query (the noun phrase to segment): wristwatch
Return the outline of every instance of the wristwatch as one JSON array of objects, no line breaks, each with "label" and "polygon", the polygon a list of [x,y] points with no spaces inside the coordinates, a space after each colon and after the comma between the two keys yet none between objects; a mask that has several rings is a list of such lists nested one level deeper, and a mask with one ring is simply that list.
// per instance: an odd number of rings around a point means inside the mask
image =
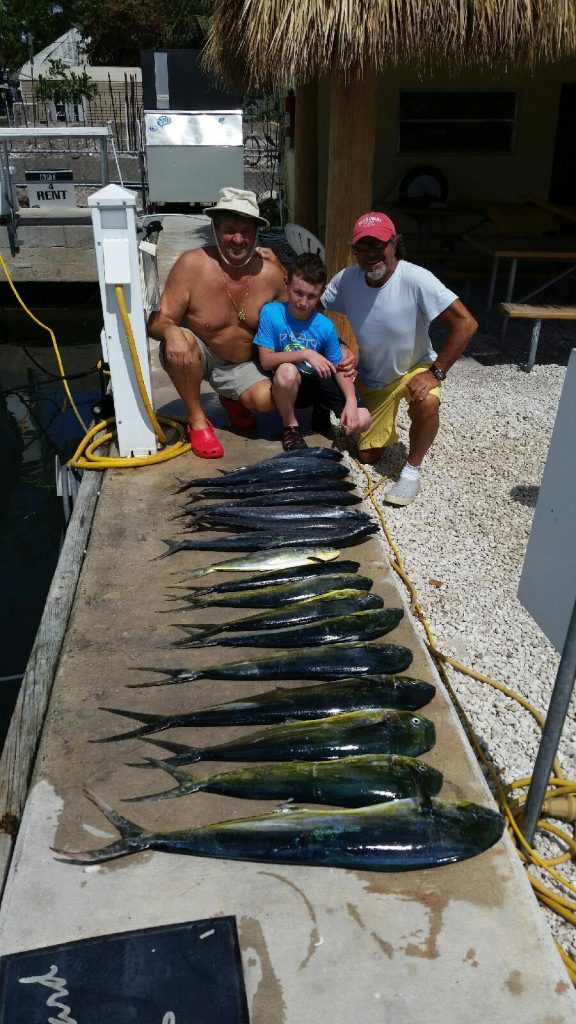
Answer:
[{"label": "wristwatch", "polygon": [[433,363],[428,369],[436,379],[441,382],[445,380],[447,375],[446,372],[439,368]]}]

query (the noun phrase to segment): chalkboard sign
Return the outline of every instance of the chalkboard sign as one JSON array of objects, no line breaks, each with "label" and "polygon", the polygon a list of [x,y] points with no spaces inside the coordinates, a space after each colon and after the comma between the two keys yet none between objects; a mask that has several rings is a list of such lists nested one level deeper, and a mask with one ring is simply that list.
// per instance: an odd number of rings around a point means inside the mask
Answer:
[{"label": "chalkboard sign", "polygon": [[0,1024],[46,1024],[53,1021],[68,1024],[226,1024],[249,1024],[249,1020],[235,920],[232,916],[98,937],[5,956],[0,961]]}]

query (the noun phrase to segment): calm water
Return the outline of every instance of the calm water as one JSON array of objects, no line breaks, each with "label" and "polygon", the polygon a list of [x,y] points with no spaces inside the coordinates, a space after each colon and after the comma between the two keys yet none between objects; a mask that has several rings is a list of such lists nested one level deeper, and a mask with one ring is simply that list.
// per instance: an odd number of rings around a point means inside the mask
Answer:
[{"label": "calm water", "polygon": [[[9,312],[2,310],[0,325],[0,615],[2,642],[0,646],[0,748],[3,743],[20,685],[20,678],[25,670],[45,604],[64,534],[62,503],[56,492],[55,457],[64,462],[69,458],[82,435],[81,427],[65,401],[62,386],[48,379],[56,370],[54,355],[48,347],[38,346],[36,337],[27,334],[20,337]],[[92,370],[100,354],[95,321],[78,336],[78,344],[61,347],[66,374],[73,375]],[[100,395],[97,375],[93,373],[70,383],[72,392],[86,423],[92,418],[91,407]],[[50,325],[58,324],[58,311],[53,310]],[[48,371],[43,373],[34,360]]]},{"label": "calm water", "polygon": [[2,744],[19,688],[19,679],[10,680],[4,677],[23,674],[39,623],[47,593],[57,560],[62,529],[62,516],[54,485],[53,472],[51,480],[48,466],[38,462],[21,467],[17,477],[8,482],[0,518],[0,618],[4,640],[0,648],[0,742]]}]

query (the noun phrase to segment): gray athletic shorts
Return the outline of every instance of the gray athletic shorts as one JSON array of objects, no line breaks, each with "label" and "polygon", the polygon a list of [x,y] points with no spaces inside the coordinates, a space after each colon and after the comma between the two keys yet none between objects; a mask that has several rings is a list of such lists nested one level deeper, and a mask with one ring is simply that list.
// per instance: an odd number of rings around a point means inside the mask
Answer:
[{"label": "gray athletic shorts", "polygon": [[[200,351],[203,377],[213,388],[218,395],[233,399],[239,399],[242,394],[253,385],[262,381],[270,382],[270,378],[262,372],[257,361],[251,360],[241,363],[232,363],[218,358],[202,340],[187,328],[182,328],[185,334],[195,341]],[[166,343],[160,342],[159,357],[163,369],[167,370],[164,349]]]}]

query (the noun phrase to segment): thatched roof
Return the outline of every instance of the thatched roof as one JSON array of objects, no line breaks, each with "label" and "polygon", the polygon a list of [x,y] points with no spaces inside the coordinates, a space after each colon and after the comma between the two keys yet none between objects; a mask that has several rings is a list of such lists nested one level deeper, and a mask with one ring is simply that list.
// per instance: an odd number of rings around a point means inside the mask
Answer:
[{"label": "thatched roof", "polygon": [[576,0],[214,0],[205,59],[213,75],[254,87],[270,83],[303,82],[336,66],[351,78],[370,68],[379,69],[403,63],[423,72],[438,63],[456,68],[472,63],[528,67],[576,54]]}]

